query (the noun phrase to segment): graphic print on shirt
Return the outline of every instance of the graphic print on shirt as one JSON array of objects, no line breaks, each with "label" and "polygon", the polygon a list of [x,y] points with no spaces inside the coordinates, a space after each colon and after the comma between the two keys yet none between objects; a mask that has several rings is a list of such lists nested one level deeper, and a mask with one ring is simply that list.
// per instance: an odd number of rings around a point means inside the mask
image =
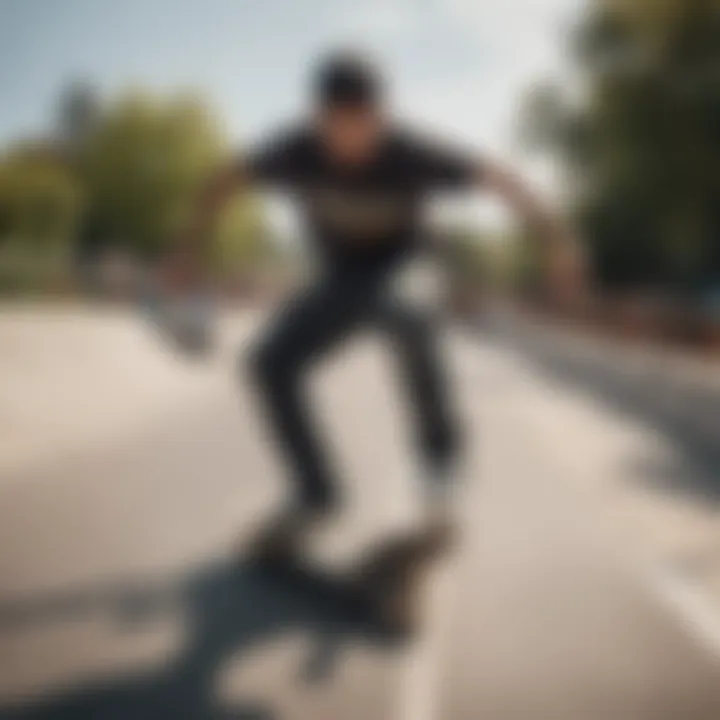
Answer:
[{"label": "graphic print on shirt", "polygon": [[313,218],[339,237],[346,238],[349,243],[366,245],[380,242],[404,228],[412,214],[412,203],[407,196],[385,192],[356,190],[327,186],[316,186],[306,194]]}]

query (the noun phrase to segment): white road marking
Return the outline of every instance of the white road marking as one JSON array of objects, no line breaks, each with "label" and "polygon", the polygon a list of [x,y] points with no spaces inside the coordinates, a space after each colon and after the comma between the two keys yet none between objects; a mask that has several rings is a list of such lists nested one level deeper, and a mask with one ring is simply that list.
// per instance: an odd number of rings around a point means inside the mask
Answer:
[{"label": "white road marking", "polygon": [[652,569],[648,575],[649,584],[653,590],[670,610],[680,616],[686,629],[712,654],[720,658],[720,602],[714,601],[710,594],[703,590],[700,584],[696,583],[665,567],[658,566]]},{"label": "white road marking", "polygon": [[453,586],[453,580],[456,575],[454,562],[448,560],[433,570],[427,587],[423,588],[425,605],[423,609],[424,623],[421,633],[407,650],[407,657],[403,659],[398,695],[399,706],[395,715],[399,720],[438,720],[440,684],[443,648],[441,640],[448,635],[444,631],[446,621],[450,614]]},{"label": "white road marking", "polygon": [[[681,574],[668,565],[657,561],[651,562],[648,571],[647,556],[643,552],[641,561],[635,567],[640,568],[638,573],[653,597],[670,611],[681,623],[686,632],[711,656],[720,660],[720,600],[704,589],[701,582]],[[566,477],[583,478],[593,468],[597,469],[597,464],[588,464],[586,455],[567,453],[567,436],[550,430],[559,427],[557,423],[539,422],[536,417],[534,432],[525,434],[526,442],[538,443],[538,437],[550,452],[546,454]],[[592,428],[592,416],[587,412],[583,418],[584,427]],[[542,417],[547,417],[547,407]],[[628,426],[622,430],[627,434]],[[556,411],[559,404],[556,400]]]}]

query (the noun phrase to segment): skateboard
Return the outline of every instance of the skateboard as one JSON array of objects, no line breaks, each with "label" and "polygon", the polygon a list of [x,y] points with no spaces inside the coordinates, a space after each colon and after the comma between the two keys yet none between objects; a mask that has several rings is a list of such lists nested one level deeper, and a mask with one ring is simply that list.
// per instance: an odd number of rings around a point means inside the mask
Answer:
[{"label": "skateboard", "polygon": [[[288,587],[314,591],[316,599],[320,601],[332,599],[336,606],[341,604],[360,621],[364,622],[387,636],[402,638],[413,636],[422,626],[424,588],[433,568],[449,554],[453,543],[453,534],[451,528],[429,527],[418,531],[386,539],[369,548],[348,566],[338,569],[324,567],[300,549],[285,545],[281,551],[269,541],[267,530],[259,533],[250,547],[249,557],[254,566],[277,578],[283,578],[291,583]],[[273,526],[270,535],[277,530]]]}]

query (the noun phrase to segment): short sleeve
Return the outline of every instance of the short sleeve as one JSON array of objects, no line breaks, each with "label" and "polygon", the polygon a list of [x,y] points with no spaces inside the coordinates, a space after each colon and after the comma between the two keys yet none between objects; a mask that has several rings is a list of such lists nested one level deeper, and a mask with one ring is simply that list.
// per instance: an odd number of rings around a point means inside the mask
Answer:
[{"label": "short sleeve", "polygon": [[292,184],[298,178],[303,161],[303,138],[298,131],[288,131],[273,136],[252,149],[242,160],[242,168],[249,180],[259,184],[283,186]]},{"label": "short sleeve", "polygon": [[476,185],[482,180],[482,161],[474,154],[433,139],[423,139],[412,142],[411,151],[421,183],[429,189],[466,189]]}]

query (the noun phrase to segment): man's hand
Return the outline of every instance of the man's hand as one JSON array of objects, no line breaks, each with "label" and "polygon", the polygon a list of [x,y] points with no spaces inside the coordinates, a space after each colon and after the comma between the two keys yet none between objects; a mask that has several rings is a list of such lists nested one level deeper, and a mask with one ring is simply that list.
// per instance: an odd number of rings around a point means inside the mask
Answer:
[{"label": "man's hand", "polygon": [[559,305],[563,309],[571,309],[576,308],[582,303],[588,292],[588,271],[585,255],[579,240],[572,237],[564,237],[548,244],[548,251],[545,258],[545,267],[548,293],[553,302]]},{"label": "man's hand", "polygon": [[588,289],[588,276],[586,260],[582,245],[564,221],[549,209],[518,175],[504,167],[486,161],[480,165],[479,176],[482,186],[494,192],[507,203],[540,239],[543,250],[544,267],[549,293],[555,303],[564,309],[571,309],[581,304]]},{"label": "man's hand", "polygon": [[203,284],[205,273],[204,264],[199,256],[197,243],[190,243],[183,237],[178,239],[177,244],[170,251],[161,262],[159,270],[159,279],[163,292],[169,295],[185,294],[194,290]]},{"label": "man's hand", "polygon": [[172,249],[162,264],[160,278],[163,288],[170,293],[182,293],[194,291],[203,286],[207,276],[205,239],[211,235],[214,223],[221,209],[243,183],[243,173],[236,163],[214,173],[200,190],[191,214],[191,219],[181,236],[176,239]]}]

